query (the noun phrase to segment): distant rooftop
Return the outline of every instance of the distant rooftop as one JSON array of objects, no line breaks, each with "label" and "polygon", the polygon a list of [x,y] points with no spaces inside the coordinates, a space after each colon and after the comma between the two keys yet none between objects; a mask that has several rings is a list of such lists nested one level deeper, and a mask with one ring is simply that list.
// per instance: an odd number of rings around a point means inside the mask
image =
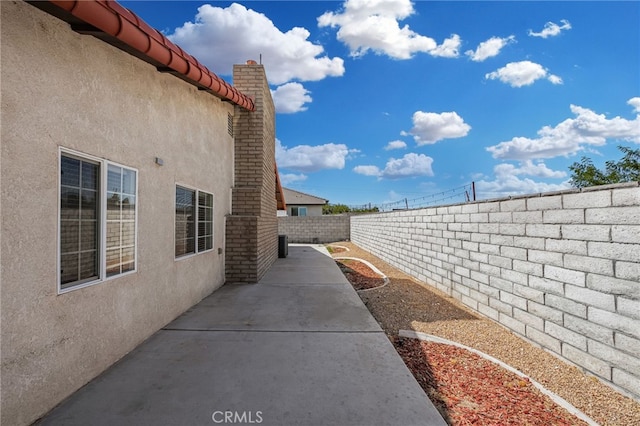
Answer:
[{"label": "distant rooftop", "polygon": [[308,194],[283,187],[284,197],[287,205],[323,205],[327,204],[329,200],[319,197]]}]

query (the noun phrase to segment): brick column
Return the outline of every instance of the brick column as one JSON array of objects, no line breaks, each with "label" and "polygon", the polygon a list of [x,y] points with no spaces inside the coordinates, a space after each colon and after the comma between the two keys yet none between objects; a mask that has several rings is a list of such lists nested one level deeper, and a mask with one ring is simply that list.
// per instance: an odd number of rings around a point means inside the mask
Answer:
[{"label": "brick column", "polygon": [[246,65],[235,65],[233,72],[234,86],[243,93],[253,98],[256,108],[252,113],[236,105],[234,120],[235,158],[235,180],[232,192],[232,213],[226,218],[226,282],[231,283],[255,283],[261,278],[277,258],[278,238],[275,190],[275,110],[263,66],[249,60]]}]

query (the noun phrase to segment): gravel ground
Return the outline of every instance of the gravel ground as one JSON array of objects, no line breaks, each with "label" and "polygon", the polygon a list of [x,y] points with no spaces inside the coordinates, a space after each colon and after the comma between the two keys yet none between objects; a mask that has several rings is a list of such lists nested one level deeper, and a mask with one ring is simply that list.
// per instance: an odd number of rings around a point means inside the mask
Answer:
[{"label": "gravel ground", "polygon": [[350,242],[335,243],[350,249],[347,253],[334,251],[333,256],[347,256],[367,260],[391,279],[389,284],[381,288],[359,292],[361,298],[392,341],[396,338],[400,329],[412,330],[427,333],[467,345],[490,355],[521,371],[563,398],[597,422],[603,425],[640,425],[640,403],[623,395],[571,365],[517,336],[498,324],[476,313],[442,292],[422,284]]}]

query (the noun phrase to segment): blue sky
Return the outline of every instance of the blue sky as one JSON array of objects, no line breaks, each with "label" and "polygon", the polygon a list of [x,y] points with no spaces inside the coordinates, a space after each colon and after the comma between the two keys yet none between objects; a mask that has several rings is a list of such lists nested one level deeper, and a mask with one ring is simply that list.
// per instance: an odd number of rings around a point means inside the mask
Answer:
[{"label": "blue sky", "polygon": [[[121,2],[230,83],[232,64],[254,59],[264,64],[276,106],[277,160],[284,186],[348,205],[387,203],[407,199],[412,208],[444,197],[438,194],[475,182],[478,199],[568,189],[569,165],[587,155],[600,167],[607,160],[620,158],[617,146],[640,147],[640,1],[536,2],[466,1],[350,0],[346,1],[246,1],[239,2],[129,1]],[[442,203],[464,201],[461,195]]]}]

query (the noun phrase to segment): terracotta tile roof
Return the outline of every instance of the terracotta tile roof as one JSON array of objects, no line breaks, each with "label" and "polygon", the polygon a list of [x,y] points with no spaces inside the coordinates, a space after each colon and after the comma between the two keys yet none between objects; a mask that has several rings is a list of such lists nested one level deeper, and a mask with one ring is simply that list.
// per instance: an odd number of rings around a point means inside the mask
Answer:
[{"label": "terracotta tile roof", "polygon": [[29,2],[35,6],[69,23],[74,30],[80,33],[93,35],[157,67],[159,71],[168,72],[220,98],[231,102],[251,111],[256,110],[253,100],[219,77],[178,46],[173,43],[158,31],[151,27],[131,11],[113,0],[78,0],[74,1],[50,0]]},{"label": "terracotta tile roof", "polygon": [[282,187],[280,178],[277,166],[274,162],[275,173],[276,179],[276,192],[277,210],[287,210],[285,195],[284,197],[284,192]]}]

